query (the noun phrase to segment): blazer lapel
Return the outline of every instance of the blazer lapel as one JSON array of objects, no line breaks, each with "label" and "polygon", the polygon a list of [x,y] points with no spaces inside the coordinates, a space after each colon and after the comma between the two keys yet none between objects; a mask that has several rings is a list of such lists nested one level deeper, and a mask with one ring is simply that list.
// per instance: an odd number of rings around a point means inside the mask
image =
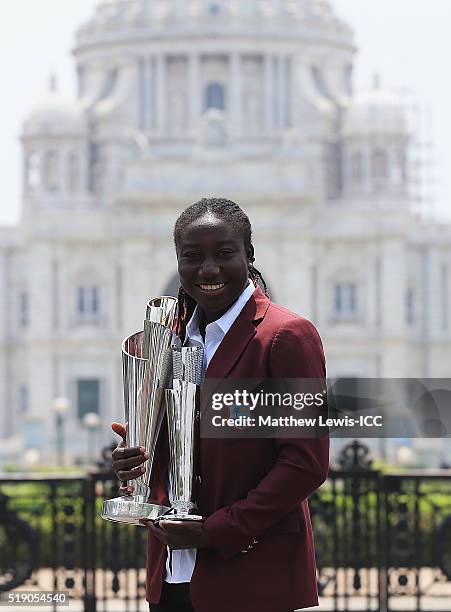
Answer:
[{"label": "blazer lapel", "polygon": [[256,325],[265,315],[270,303],[269,299],[257,285],[254,292],[225,336],[212,358],[208,366],[206,373],[206,378],[210,378],[223,379],[227,376],[252,338],[256,333]]}]

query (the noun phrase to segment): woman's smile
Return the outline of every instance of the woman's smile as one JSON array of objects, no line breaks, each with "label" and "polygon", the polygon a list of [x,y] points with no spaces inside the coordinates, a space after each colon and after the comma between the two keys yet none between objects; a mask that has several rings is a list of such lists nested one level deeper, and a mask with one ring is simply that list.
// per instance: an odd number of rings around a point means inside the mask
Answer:
[{"label": "woman's smile", "polygon": [[209,293],[217,293],[221,291],[226,285],[228,283],[222,282],[224,283],[210,284],[199,284],[198,287],[203,291]]}]

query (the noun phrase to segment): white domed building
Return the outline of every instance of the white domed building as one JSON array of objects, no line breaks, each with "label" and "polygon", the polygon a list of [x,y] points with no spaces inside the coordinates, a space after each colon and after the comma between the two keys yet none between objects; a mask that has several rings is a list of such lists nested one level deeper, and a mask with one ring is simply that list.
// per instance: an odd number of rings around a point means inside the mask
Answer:
[{"label": "white domed building", "polygon": [[329,376],[394,377],[447,377],[451,353],[450,302],[451,280],[450,227],[422,220],[412,211],[408,166],[409,130],[404,110],[398,99],[378,86],[353,96],[352,75],[355,50],[352,30],[336,16],[328,0],[111,0],[100,2],[94,16],[77,31],[74,54],[78,76],[78,100],[63,100],[52,86],[47,99],[34,106],[22,129],[25,172],[22,220],[14,231],[0,228],[0,339],[0,427],[19,455],[36,448],[43,460],[50,460],[56,447],[54,398],[67,397],[72,406],[65,416],[66,452],[74,460],[87,454],[83,415],[98,412],[103,424],[97,443],[109,440],[109,422],[123,417],[120,344],[123,337],[141,327],[147,298],[177,288],[171,230],[179,211],[206,194],[234,198],[248,212],[254,227],[257,267],[263,271],[274,300],[313,320],[325,342]]}]

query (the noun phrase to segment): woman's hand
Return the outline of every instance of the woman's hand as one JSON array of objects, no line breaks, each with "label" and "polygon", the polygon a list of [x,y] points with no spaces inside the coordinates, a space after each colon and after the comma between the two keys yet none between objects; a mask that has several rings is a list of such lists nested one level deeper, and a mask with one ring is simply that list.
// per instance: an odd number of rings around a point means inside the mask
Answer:
[{"label": "woman's hand", "polygon": [[202,523],[195,521],[170,521],[160,520],[158,526],[153,525],[153,521],[141,520],[142,524],[146,525],[153,535],[171,549],[180,549],[205,548],[210,547],[210,542],[207,535],[204,530]]},{"label": "woman's hand", "polygon": [[122,494],[128,494],[132,493],[134,489],[133,485],[126,485],[126,481],[132,480],[142,475],[147,470],[142,464],[149,458],[149,454],[145,448],[141,447],[132,447],[130,448],[126,446],[126,438],[127,426],[117,422],[113,422],[111,426],[114,432],[121,436],[122,441],[112,453],[112,467],[119,480],[123,481],[123,485],[120,490]]}]

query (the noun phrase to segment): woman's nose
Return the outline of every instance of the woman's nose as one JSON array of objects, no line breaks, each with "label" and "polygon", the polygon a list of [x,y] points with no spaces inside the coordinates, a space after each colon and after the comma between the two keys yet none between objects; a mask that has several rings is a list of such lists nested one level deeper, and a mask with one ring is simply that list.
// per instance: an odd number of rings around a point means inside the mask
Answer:
[{"label": "woman's nose", "polygon": [[206,258],[202,264],[199,272],[201,277],[213,278],[218,275],[219,271],[219,267],[213,258]]}]

